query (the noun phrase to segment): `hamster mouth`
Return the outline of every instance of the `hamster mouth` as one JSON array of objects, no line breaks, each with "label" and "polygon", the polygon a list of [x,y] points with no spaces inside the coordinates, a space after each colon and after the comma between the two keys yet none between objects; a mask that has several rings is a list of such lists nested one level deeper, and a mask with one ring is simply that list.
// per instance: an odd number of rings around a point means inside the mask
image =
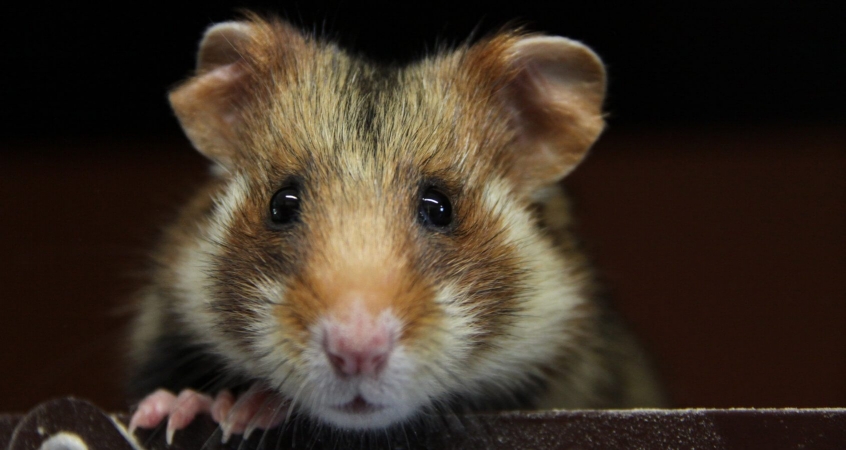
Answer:
[{"label": "hamster mouth", "polygon": [[348,414],[363,415],[374,413],[384,409],[384,406],[377,405],[369,402],[359,395],[355,397],[352,401],[342,405],[333,408],[337,410]]}]

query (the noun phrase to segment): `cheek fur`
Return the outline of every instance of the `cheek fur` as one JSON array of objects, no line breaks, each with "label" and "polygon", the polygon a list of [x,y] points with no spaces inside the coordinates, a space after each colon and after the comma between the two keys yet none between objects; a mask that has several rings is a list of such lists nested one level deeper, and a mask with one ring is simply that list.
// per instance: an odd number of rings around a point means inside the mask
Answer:
[{"label": "cheek fur", "polygon": [[481,362],[478,372],[498,374],[507,384],[510,378],[516,381],[535,375],[543,378],[543,371],[548,363],[567,353],[566,348],[576,342],[581,332],[582,311],[585,303],[584,288],[586,281],[582,257],[577,257],[570,259],[558,252],[550,237],[541,232],[528,204],[524,207],[514,201],[508,182],[502,179],[493,179],[485,186],[481,203],[492,215],[500,218],[502,247],[511,249],[513,259],[522,270],[516,275],[519,280],[511,285],[518,286],[514,293],[514,314],[510,314],[505,333],[509,338],[501,338]]},{"label": "cheek fur", "polygon": [[425,267],[424,271],[432,274],[439,290],[438,304],[447,308],[448,314],[454,322],[461,316],[461,322],[472,329],[471,333],[462,332],[468,339],[462,343],[473,349],[473,356],[483,353],[501,338],[511,320],[510,316],[518,312],[520,307],[517,301],[522,280],[523,271],[513,245],[505,240],[507,222],[500,211],[483,203],[484,190],[467,188],[455,206],[458,226],[448,235],[424,235],[421,244],[421,259],[418,264]]}]

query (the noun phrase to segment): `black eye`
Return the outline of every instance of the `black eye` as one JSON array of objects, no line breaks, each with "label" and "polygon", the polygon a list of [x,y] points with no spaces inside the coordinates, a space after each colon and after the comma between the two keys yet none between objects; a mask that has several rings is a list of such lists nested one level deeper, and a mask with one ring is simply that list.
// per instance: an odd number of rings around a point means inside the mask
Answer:
[{"label": "black eye", "polygon": [[420,199],[418,210],[418,216],[421,223],[428,226],[435,227],[447,227],[452,221],[452,208],[448,196],[432,188],[430,188],[425,191]]},{"label": "black eye", "polygon": [[292,186],[288,186],[275,193],[271,200],[270,208],[271,220],[277,224],[288,224],[298,219],[300,208],[300,195],[298,189]]}]

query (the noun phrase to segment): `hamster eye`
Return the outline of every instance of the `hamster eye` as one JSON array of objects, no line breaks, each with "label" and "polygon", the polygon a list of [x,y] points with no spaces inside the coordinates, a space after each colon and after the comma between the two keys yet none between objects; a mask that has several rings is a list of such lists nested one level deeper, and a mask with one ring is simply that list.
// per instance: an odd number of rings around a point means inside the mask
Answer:
[{"label": "hamster eye", "polygon": [[433,188],[428,188],[421,197],[418,208],[418,217],[421,223],[426,226],[438,228],[447,227],[452,221],[452,207],[448,197],[441,192]]},{"label": "hamster eye", "polygon": [[276,224],[287,224],[297,220],[300,210],[300,195],[298,189],[292,186],[288,186],[281,189],[275,193],[271,200],[270,207],[271,220]]}]

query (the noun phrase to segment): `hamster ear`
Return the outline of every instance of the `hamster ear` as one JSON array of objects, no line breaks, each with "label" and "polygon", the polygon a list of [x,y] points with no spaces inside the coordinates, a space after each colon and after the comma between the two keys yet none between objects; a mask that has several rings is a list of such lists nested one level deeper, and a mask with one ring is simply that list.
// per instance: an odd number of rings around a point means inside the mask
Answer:
[{"label": "hamster ear", "polygon": [[236,131],[240,117],[240,106],[244,100],[248,71],[246,64],[241,55],[248,43],[252,40],[254,32],[253,25],[247,22],[225,22],[214,25],[207,29],[200,43],[195,75],[170,92],[169,97],[171,105],[187,136],[195,148],[212,160],[225,167],[231,167],[234,160]]},{"label": "hamster ear", "polygon": [[509,67],[513,76],[502,91],[509,110],[513,113],[512,120],[516,130],[514,168],[521,184],[530,189],[558,181],[578,165],[604,128],[602,109],[606,86],[605,69],[599,57],[587,47],[579,42],[561,37],[535,36],[518,39],[508,53]]}]

